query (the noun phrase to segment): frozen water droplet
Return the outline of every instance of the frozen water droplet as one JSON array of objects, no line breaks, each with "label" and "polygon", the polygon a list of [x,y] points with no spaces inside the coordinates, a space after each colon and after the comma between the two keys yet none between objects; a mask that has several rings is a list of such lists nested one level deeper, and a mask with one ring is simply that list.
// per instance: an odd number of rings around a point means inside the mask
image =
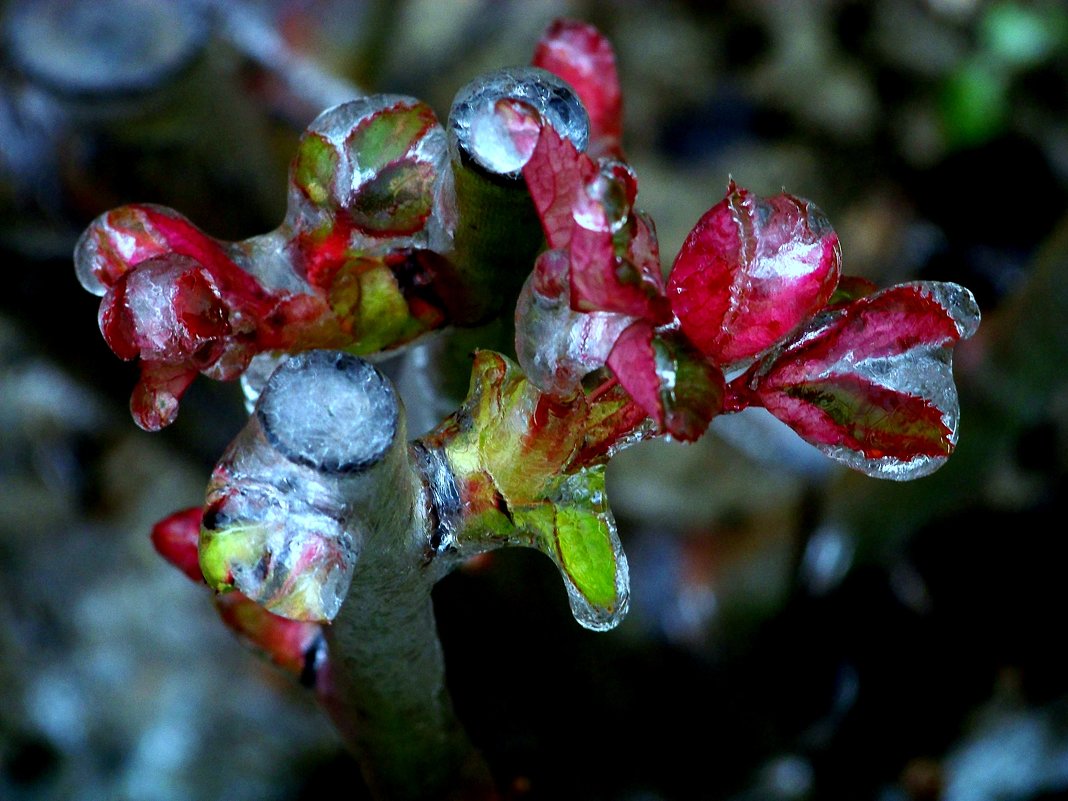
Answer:
[{"label": "frozen water droplet", "polygon": [[90,293],[102,298],[107,293],[107,287],[98,277],[95,268],[99,260],[99,239],[92,226],[82,233],[77,242],[74,252],[74,261],[76,276],[82,287]]},{"label": "frozen water droplet", "polygon": [[624,182],[610,170],[601,170],[584,188],[584,192],[580,194],[573,208],[573,217],[576,223],[590,230],[616,233],[625,225],[630,215],[632,198],[628,196],[628,188]]},{"label": "frozen water droplet", "polygon": [[246,411],[252,415],[257,401],[271,375],[288,356],[287,354],[275,353],[261,353],[254,356],[247,368],[241,376],[240,381],[245,400]]},{"label": "frozen water droplet", "polygon": [[498,113],[497,102],[503,99],[519,100],[531,107],[560,134],[568,138],[578,150],[585,151],[589,137],[589,118],[581,102],[568,84],[548,71],[533,67],[516,67],[496,71],[476,78],[457,93],[449,115],[449,146],[455,158],[469,159],[492,174],[516,178],[528,157],[517,149]]}]

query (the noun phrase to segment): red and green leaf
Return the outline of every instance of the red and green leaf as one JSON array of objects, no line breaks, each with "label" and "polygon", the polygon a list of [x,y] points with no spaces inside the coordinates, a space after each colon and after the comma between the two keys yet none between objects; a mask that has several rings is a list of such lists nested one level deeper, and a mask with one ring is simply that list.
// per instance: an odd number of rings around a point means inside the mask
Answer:
[{"label": "red and green leaf", "polygon": [[414,233],[421,230],[430,214],[433,202],[432,190],[436,175],[433,165],[427,162],[410,159],[403,159],[385,166],[372,178],[360,186],[353,195],[349,212],[354,223],[364,231],[376,235],[400,236]]},{"label": "red and green leaf", "polygon": [[292,181],[314,204],[321,206],[326,204],[327,200],[336,195],[336,184],[340,155],[337,150],[326,137],[316,132],[308,131],[301,138],[292,168]]},{"label": "red and green leaf", "polygon": [[925,282],[896,286],[855,301],[819,321],[765,364],[758,363],[735,382],[751,402],[762,405],[825,453],[871,475],[904,480],[926,474],[940,466],[955,448],[959,411],[952,375],[952,346],[976,330],[980,313],[970,292],[954,284]]},{"label": "red and green leaf", "polygon": [[694,441],[703,434],[712,418],[722,411],[725,389],[722,372],[691,347],[684,339],[670,332],[657,334],[647,321],[639,320],[621,334],[608,358],[608,365],[624,388],[661,430],[682,441]]},{"label": "red and green leaf", "polygon": [[351,153],[361,170],[377,172],[403,158],[411,156],[412,152],[430,129],[438,123],[432,109],[424,103],[411,104],[405,101],[380,111],[361,121],[349,134],[346,141],[346,149]]}]

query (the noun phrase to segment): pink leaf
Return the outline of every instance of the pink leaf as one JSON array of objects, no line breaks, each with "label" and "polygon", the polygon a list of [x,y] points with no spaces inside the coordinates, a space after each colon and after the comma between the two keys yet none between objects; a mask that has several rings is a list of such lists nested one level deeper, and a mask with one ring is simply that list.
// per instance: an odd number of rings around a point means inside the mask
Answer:
[{"label": "pink leaf", "polygon": [[608,40],[592,25],[576,20],[558,19],[549,26],[536,47],[533,64],[549,71],[568,82],[576,92],[589,114],[591,151],[594,156],[606,154],[619,155],[622,123],[622,102],[614,52]]},{"label": "pink leaf", "polygon": [[830,456],[870,475],[904,480],[928,474],[941,465],[955,447],[959,417],[957,396],[952,376],[952,347],[961,339],[972,335],[979,324],[979,311],[970,292],[952,283],[919,282],[897,286],[852,302],[841,311],[829,314],[791,342],[767,366],[759,363],[737,382],[748,385],[752,398]]},{"label": "pink leaf", "polygon": [[597,166],[588,156],[578,151],[570,140],[562,136],[550,125],[543,125],[536,147],[523,168],[523,175],[538,213],[550,248],[565,248],[569,246],[572,229],[575,225],[572,208],[583,186],[597,174]]},{"label": "pink leaf", "polygon": [[829,301],[840,275],[840,253],[837,236],[821,212],[806,200],[782,194],[764,200],[731,183],[726,198],[707,212],[698,222],[685,241],[669,276],[668,297],[684,332],[699,349],[719,364],[728,365],[753,357],[789,336]]},{"label": "pink leaf", "polygon": [[652,346],[654,328],[646,321],[639,319],[621,333],[607,359],[607,363],[619,382],[641,408],[661,427],[663,423],[664,413],[660,397],[660,382],[656,372],[656,361]]}]

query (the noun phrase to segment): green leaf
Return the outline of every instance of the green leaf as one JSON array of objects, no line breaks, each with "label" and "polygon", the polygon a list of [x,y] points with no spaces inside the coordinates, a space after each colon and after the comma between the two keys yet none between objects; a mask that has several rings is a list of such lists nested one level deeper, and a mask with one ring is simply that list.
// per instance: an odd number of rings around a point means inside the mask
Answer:
[{"label": "green leaf", "polygon": [[557,533],[560,552],[561,565],[577,588],[592,606],[610,610],[616,605],[616,578],[617,566],[609,526],[604,518],[588,510],[572,508],[562,508],[557,513]]},{"label": "green leaf", "polygon": [[312,202],[322,206],[330,196],[333,189],[340,157],[338,152],[325,137],[313,132],[308,132],[301,139],[293,165],[293,180]]},{"label": "green leaf", "polygon": [[351,199],[351,213],[354,223],[365,231],[377,235],[402,235],[414,233],[422,228],[431,211],[433,196],[432,192],[435,175],[434,167],[430,163],[405,159],[386,166],[374,177],[360,186]]},{"label": "green leaf", "polygon": [[361,169],[377,172],[390,164],[410,154],[423,136],[437,121],[432,109],[424,103],[411,104],[399,103],[362,121],[349,136],[346,145]]},{"label": "green leaf", "polygon": [[[422,326],[412,316],[408,305],[392,271],[382,263],[352,276],[343,276],[335,283],[348,290],[342,294],[348,298],[357,298],[357,312],[353,317],[354,341],[347,349],[354,353],[361,354],[374,353],[406,342],[424,332]],[[347,289],[350,282],[355,282],[356,286]],[[337,285],[331,299],[337,294]]]}]

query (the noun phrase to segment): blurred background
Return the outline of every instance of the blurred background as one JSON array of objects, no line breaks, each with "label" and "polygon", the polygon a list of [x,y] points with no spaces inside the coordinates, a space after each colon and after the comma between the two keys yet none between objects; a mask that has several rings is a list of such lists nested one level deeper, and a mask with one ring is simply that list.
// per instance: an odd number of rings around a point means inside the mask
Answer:
[{"label": "blurred background", "polygon": [[623,801],[861,799],[884,801],[1049,801],[1068,798],[1068,567],[1063,517],[1068,402],[1068,7],[1062,2],[935,0],[678,2],[286,0],[259,3],[127,0],[10,0],[0,3],[0,478],[0,798],[5,800],[282,801],[319,798],[335,780],[365,798],[357,770],[305,691],[245,651],[218,622],[209,598],[153,553],[147,536],[153,521],[200,500],[212,464],[244,421],[239,387],[197,380],[174,427],[153,435],[136,429],[126,408],[136,369],[113,358],[96,330],[97,300],[79,288],[70,259],[77,236],[97,214],[128,201],[172,205],[214,236],[236,240],[274,228],[283,217],[287,166],[300,131],[321,109],[366,91],[414,94],[445,119],[455,90],[483,71],[529,61],[536,41],[552,17],[575,16],[597,24],[615,43],[625,100],[625,149],[640,178],[638,204],[656,219],[666,266],[698,217],[722,197],[729,178],[762,195],[785,189],[820,204],[842,239],[845,270],[885,285],[915,278],[958,281],[974,290],[985,317],[978,336],[958,349],[955,369],[963,407],[959,452],[935,475],[906,485],[863,478],[824,460],[758,411],[719,419],[699,444],[644,443],[613,460],[608,485],[632,571],[632,613],[617,631],[595,635],[574,624],[557,571],[537,553],[509,551],[442,581],[435,596],[454,703],[502,784],[517,798]]}]

